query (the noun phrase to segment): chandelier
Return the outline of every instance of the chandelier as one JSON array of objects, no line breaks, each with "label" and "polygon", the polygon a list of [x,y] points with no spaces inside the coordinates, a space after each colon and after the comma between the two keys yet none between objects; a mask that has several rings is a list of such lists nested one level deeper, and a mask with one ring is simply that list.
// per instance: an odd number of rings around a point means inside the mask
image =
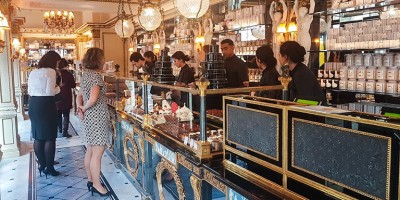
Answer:
[{"label": "chandelier", "polygon": [[174,3],[175,7],[181,15],[182,15],[186,18],[191,19],[195,19],[199,18],[205,14],[209,7],[210,0],[174,0]]},{"label": "chandelier", "polygon": [[49,11],[44,13],[43,18],[44,16],[44,32],[52,34],[70,34],[74,33],[75,29],[74,15],[72,12],[64,11]]},{"label": "chandelier", "polygon": [[124,9],[124,0],[120,0],[119,2],[117,15],[118,19],[115,25],[115,30],[116,34],[122,38],[128,38],[134,33],[135,29],[133,21],[133,17],[132,10],[130,4],[130,0],[128,0],[128,6],[130,13],[130,15],[127,15]]},{"label": "chandelier", "polygon": [[158,5],[154,5],[148,0],[148,2],[146,3],[141,2],[140,5],[138,12],[138,19],[140,24],[144,30],[149,31],[153,31],[157,29],[161,24],[163,19],[163,15],[162,14],[163,10],[161,9],[160,8],[160,0]]}]

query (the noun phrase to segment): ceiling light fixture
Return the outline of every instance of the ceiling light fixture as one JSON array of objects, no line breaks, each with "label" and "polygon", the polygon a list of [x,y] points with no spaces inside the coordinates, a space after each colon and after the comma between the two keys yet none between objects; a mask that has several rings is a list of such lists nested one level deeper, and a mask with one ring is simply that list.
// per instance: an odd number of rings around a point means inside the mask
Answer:
[{"label": "ceiling light fixture", "polygon": [[69,34],[73,34],[75,30],[75,27],[74,16],[73,12],[63,11],[48,11],[43,14],[44,19],[43,24],[44,22],[44,32],[52,34],[61,35]]},{"label": "ceiling light fixture", "polygon": [[174,5],[178,12],[183,16],[188,19],[196,19],[202,17],[207,11],[209,7],[210,1],[208,0],[174,0]]},{"label": "ceiling light fixture", "polygon": [[161,9],[160,2],[156,5],[152,4],[150,0],[148,0],[145,4],[142,0],[140,3],[140,6],[138,10],[138,19],[140,24],[144,30],[149,31],[153,31],[157,29],[161,24],[163,20],[163,9]]},{"label": "ceiling light fixture", "polygon": [[124,1],[126,0],[120,0],[119,2],[117,16],[118,19],[115,25],[115,30],[116,34],[122,38],[129,38],[133,34],[135,30],[132,11],[130,4],[130,0],[127,2],[129,10],[129,15],[127,15],[124,9]]}]

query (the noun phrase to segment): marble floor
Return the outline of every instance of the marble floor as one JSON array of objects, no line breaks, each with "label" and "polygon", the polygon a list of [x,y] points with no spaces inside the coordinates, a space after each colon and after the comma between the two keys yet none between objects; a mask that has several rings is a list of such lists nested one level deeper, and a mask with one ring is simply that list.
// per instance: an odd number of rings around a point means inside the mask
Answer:
[{"label": "marble floor", "polygon": [[[55,199],[107,199],[96,194],[93,197],[86,187],[87,179],[83,164],[85,150],[80,137],[76,134],[80,129],[77,119],[71,119],[71,123],[75,126],[70,126],[69,134],[74,135],[72,138],[57,138],[56,147],[56,156],[55,160],[60,163],[54,166],[62,175],[54,177],[49,175],[46,179],[43,173],[41,177],[36,168],[36,162],[32,147],[33,142],[30,136],[30,123],[29,119],[24,119],[22,116],[18,118],[18,131],[21,142],[20,147],[21,156],[16,158],[9,158],[0,160],[0,200]],[[111,153],[107,150],[102,160],[102,168],[101,175],[102,181],[113,194],[108,199],[141,199],[141,196],[121,170],[116,168]]]}]

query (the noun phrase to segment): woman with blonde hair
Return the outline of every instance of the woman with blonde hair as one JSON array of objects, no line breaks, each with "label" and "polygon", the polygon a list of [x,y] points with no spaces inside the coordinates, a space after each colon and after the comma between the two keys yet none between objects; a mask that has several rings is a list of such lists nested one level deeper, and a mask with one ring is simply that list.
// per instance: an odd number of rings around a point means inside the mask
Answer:
[{"label": "woman with blonde hair", "polygon": [[102,196],[108,196],[110,193],[104,188],[100,182],[101,161],[105,148],[109,141],[109,135],[111,132],[109,125],[110,121],[106,100],[105,91],[106,93],[106,87],[101,75],[99,73],[103,66],[105,61],[103,49],[95,48],[91,48],[87,50],[82,62],[84,70],[81,87],[77,97],[78,113],[83,123],[84,134],[83,139],[86,144],[87,149],[84,162],[88,178],[87,187],[93,193],[97,193]]}]

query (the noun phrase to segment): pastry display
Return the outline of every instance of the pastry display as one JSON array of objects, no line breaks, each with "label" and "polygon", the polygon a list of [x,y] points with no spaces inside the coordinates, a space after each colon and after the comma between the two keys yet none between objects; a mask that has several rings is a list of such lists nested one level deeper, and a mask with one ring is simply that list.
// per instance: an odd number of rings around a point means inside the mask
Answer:
[{"label": "pastry display", "polygon": [[210,85],[207,87],[210,89],[216,89],[225,88],[227,85],[226,72],[224,66],[224,61],[222,60],[222,56],[219,52],[219,46],[217,45],[210,45],[209,48],[209,53],[207,53],[206,58],[204,65],[206,70],[204,77],[210,81]]},{"label": "pastry display", "polygon": [[173,76],[173,71],[171,65],[172,65],[170,56],[168,56],[168,52],[165,48],[164,50],[161,50],[161,54],[158,61],[157,61],[155,66],[153,69],[152,75],[150,79],[152,81],[164,84],[174,84],[175,78],[174,74]]},{"label": "pastry display", "polygon": [[184,107],[178,109],[176,112],[176,118],[177,116],[180,120],[181,121],[188,121],[193,120],[193,114],[190,109],[186,107],[186,105],[182,106]]},{"label": "pastry display", "polygon": [[206,110],[206,113],[209,115],[211,115],[215,117],[222,118],[223,118],[223,112],[222,110],[214,109],[208,109],[210,110]]}]

